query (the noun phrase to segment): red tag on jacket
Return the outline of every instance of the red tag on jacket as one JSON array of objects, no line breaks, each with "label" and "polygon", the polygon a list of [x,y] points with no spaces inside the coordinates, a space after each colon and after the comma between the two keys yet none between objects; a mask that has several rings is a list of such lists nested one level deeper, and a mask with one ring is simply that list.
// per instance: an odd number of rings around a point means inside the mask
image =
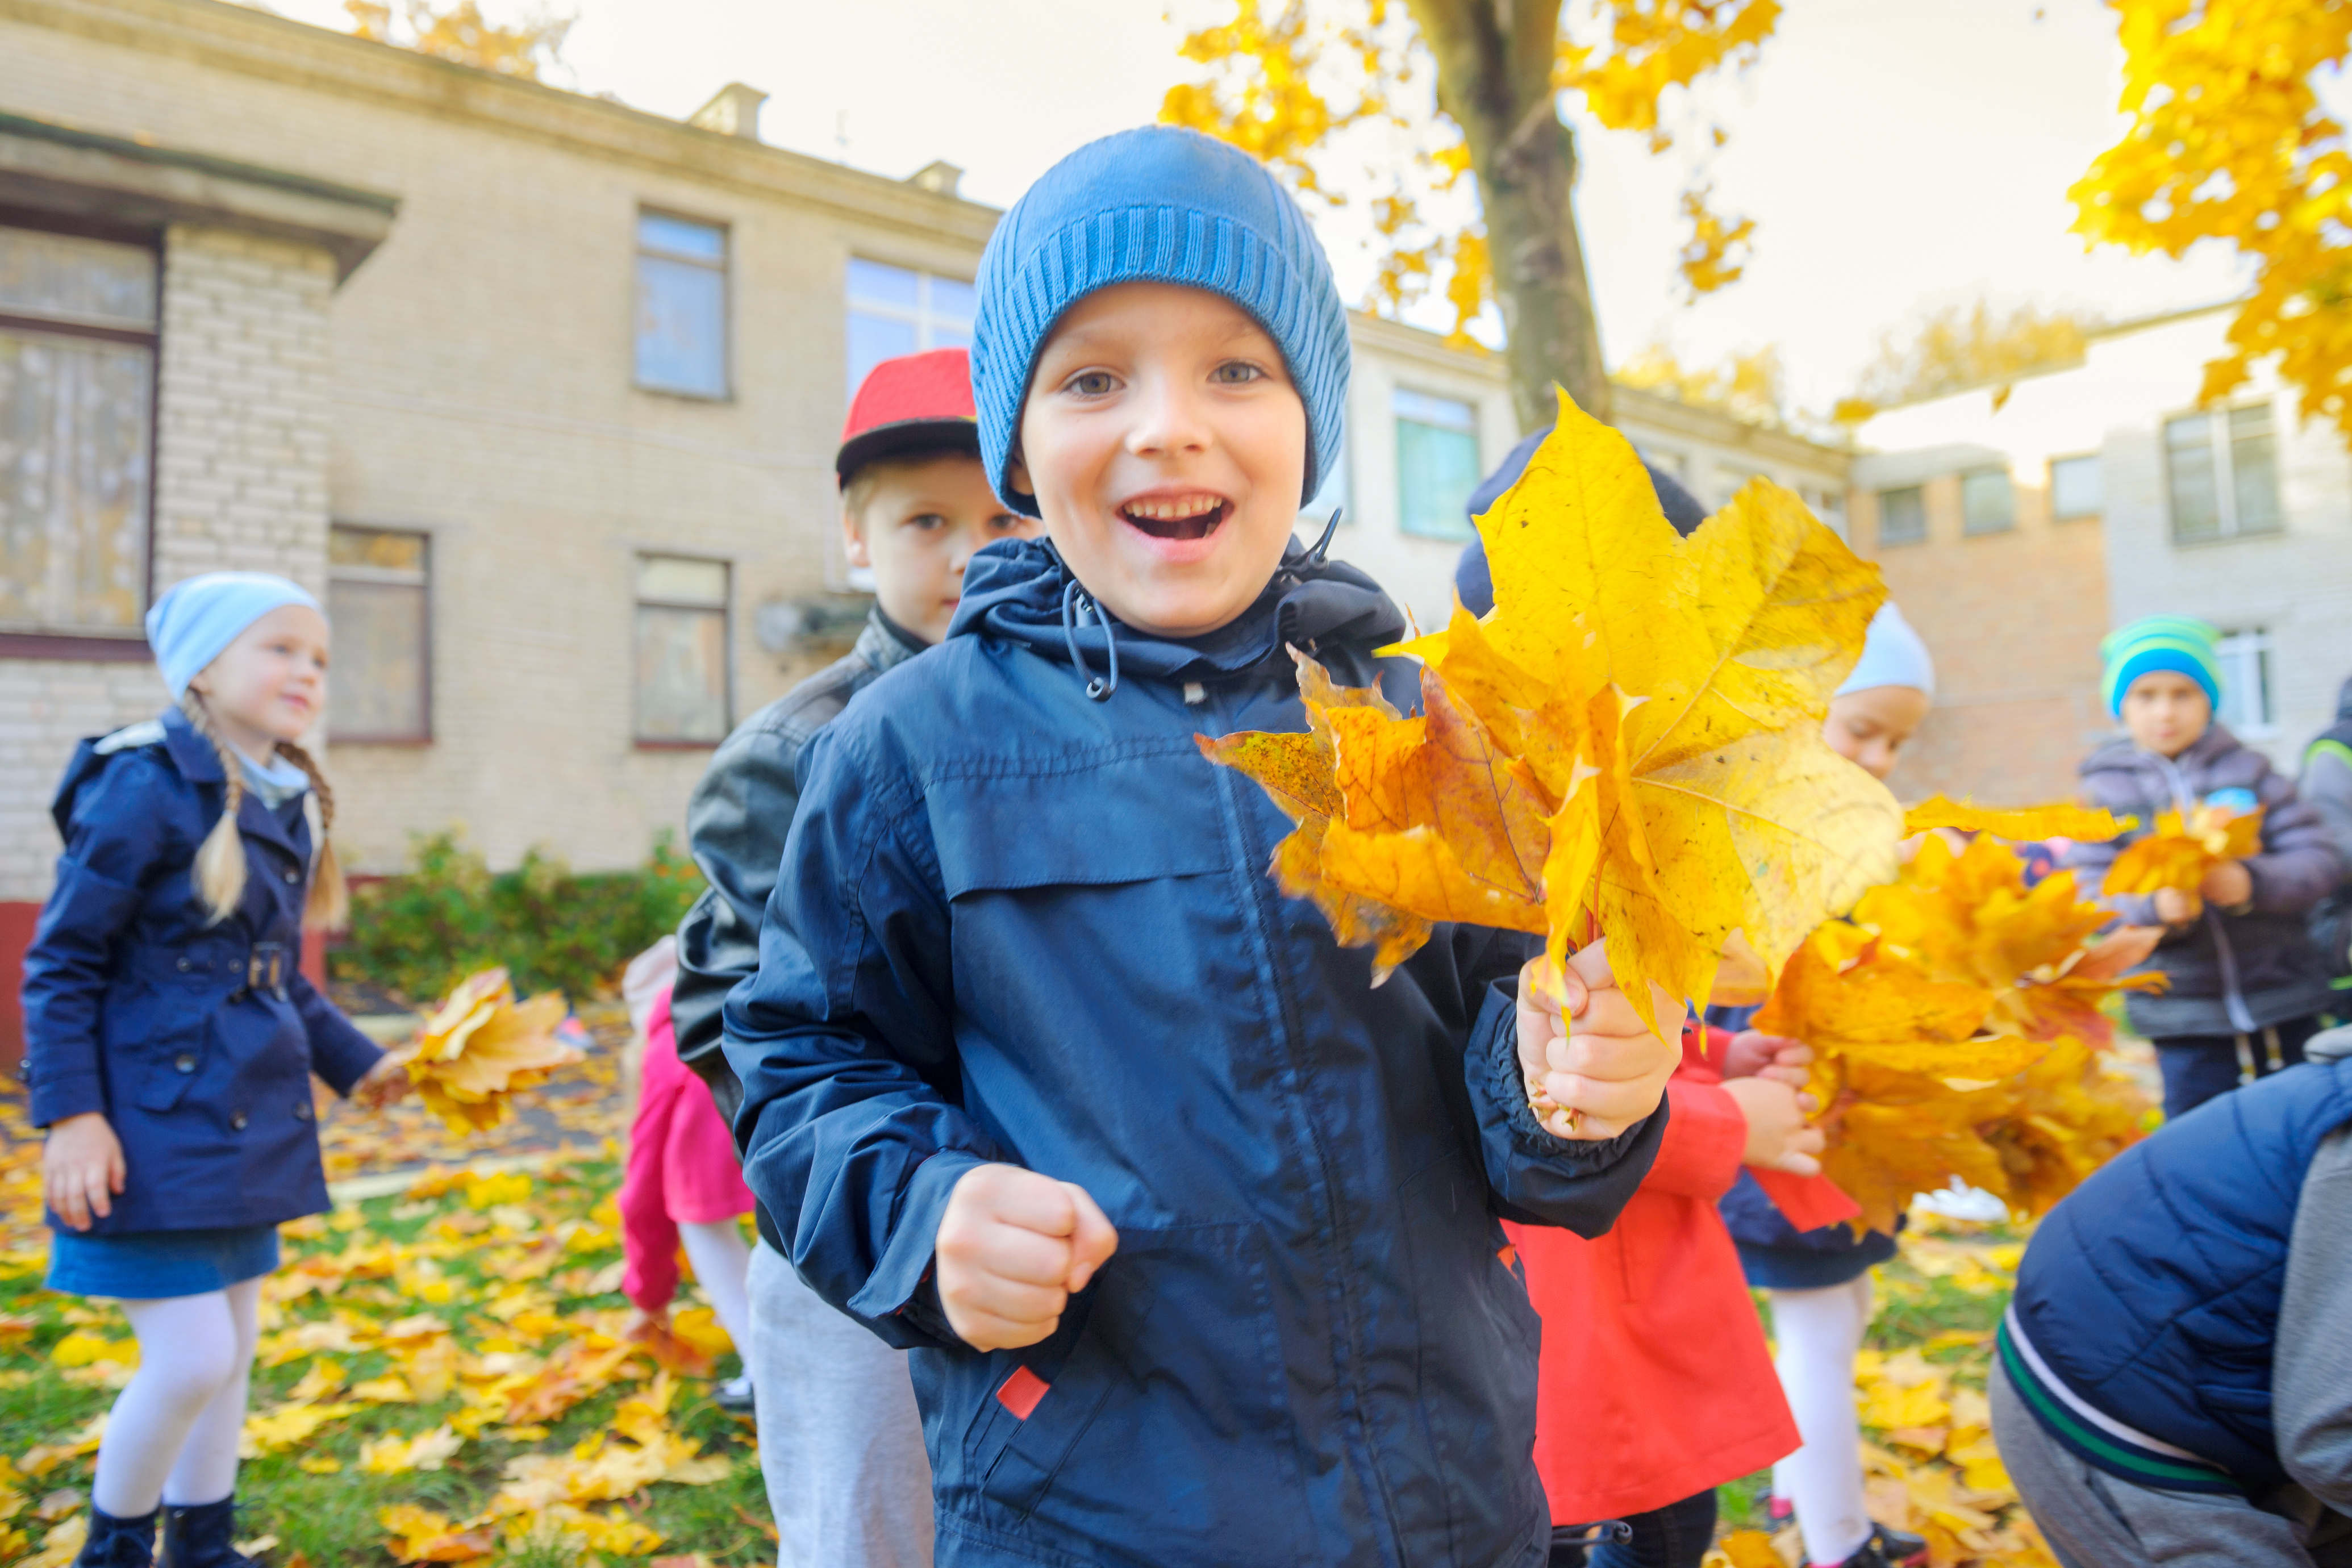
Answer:
[{"label": "red tag on jacket", "polygon": [[1751,1166],[1747,1169],[1793,1227],[1803,1232],[1853,1219],[1863,1213],[1861,1205],[1825,1175],[1806,1176]]},{"label": "red tag on jacket", "polygon": [[1049,1389],[1051,1385],[1024,1365],[1016,1368],[996,1393],[998,1401],[1018,1419],[1027,1420]]}]

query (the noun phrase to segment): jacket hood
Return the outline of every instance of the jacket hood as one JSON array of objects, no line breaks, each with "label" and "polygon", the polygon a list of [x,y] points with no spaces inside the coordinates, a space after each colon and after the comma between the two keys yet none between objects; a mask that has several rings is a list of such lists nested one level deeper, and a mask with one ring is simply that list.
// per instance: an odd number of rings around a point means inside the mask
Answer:
[{"label": "jacket hood", "polygon": [[161,742],[177,771],[192,783],[218,784],[225,780],[217,752],[211,743],[197,733],[184,714],[175,706],[164,709],[156,720],[142,721],[105,736],[83,741],[67,767],[52,803],[51,815],[61,837],[67,834],[79,794],[104,772],[109,758],[117,752]]},{"label": "jacket hood", "polygon": [[1311,651],[1319,641],[1338,640],[1369,648],[1400,639],[1408,628],[1402,614],[1370,575],[1347,563],[1319,559],[1293,538],[1274,574],[1253,604],[1227,626],[1194,638],[1158,637],[1074,606],[1070,627],[1065,630],[1065,600],[1085,593],[1047,540],[1004,541],[989,546],[972,557],[949,637],[972,633],[1017,644],[1050,660],[1069,664],[1074,647],[1087,667],[1082,679],[1105,673],[1115,653],[1119,674],[1167,680],[1208,680],[1238,675],[1276,659],[1287,673],[1286,644]]}]

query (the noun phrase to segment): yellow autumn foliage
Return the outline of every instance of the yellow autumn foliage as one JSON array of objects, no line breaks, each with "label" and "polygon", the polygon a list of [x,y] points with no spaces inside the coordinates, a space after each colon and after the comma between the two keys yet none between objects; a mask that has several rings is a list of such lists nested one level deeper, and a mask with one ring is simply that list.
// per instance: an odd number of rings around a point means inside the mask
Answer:
[{"label": "yellow autumn foliage", "polygon": [[566,1004],[561,993],[548,992],[519,1004],[504,968],[481,971],[460,983],[423,1027],[417,1041],[401,1059],[422,1100],[455,1130],[494,1128],[509,1115],[508,1093],[542,1081],[549,1072],[581,1060],[581,1053],[555,1038],[553,1032],[566,1016]]},{"label": "yellow autumn foliage", "polygon": [[2198,805],[2185,821],[2179,812],[2160,813],[2154,831],[2124,847],[2107,870],[2103,891],[2109,895],[2149,894],[2167,889],[2195,893],[2208,872],[2228,861],[2241,859],[2260,852],[2263,810],[2236,814],[2209,805]]},{"label": "yellow autumn foliage", "polygon": [[1496,589],[1496,609],[1482,621],[1458,609],[1449,628],[1395,648],[1422,659],[1423,714],[1403,718],[1373,693],[1338,691],[1313,661],[1300,661],[1308,733],[1202,739],[1204,754],[1251,774],[1300,826],[1275,857],[1285,891],[1318,900],[1345,945],[1375,945],[1376,981],[1426,938],[1429,921],[1465,921],[1546,933],[1552,958],[1601,936],[1629,1000],[1656,1027],[1649,981],[1676,1000],[1707,997],[1725,946],[1739,932],[1768,968],[1779,965],[1816,924],[1894,872],[1901,812],[1881,784],[1822,742],[1819,722],[1885,594],[1876,575],[1786,491],[1758,479],[1685,541],[1666,522],[1633,449],[1562,396],[1559,422],[1516,486],[1480,521]]}]

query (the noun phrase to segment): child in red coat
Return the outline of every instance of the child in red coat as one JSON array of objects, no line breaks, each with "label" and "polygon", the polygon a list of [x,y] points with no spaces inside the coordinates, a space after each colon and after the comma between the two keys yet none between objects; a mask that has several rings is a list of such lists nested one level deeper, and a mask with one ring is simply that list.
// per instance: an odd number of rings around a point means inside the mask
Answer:
[{"label": "child in red coat", "polygon": [[[651,1000],[643,1030],[646,1042],[637,1106],[619,1201],[625,1258],[624,1292],[648,1320],[663,1320],[680,1280],[676,1256],[681,1244],[719,1322],[741,1352],[749,1346],[747,1280],[750,1253],[739,1221],[755,1206],[737,1163],[730,1131],[716,1108],[710,1089],[678,1058],[670,1013],[670,984],[665,976]],[[724,1408],[749,1410],[752,1399],[747,1376],[721,1383],[713,1397]]]},{"label": "child in red coat", "polygon": [[[1717,1203],[1746,1165],[1816,1178],[1822,1134],[1803,1122],[1811,1097],[1799,1093],[1810,1051],[1791,1040],[1692,1026],[1684,1038],[1684,1063],[1669,1085],[1670,1118],[1657,1159],[1613,1229],[1591,1242],[1559,1227],[1507,1226],[1543,1325],[1536,1454],[1556,1528],[1625,1520],[1633,1538],[1593,1549],[1591,1568],[1698,1568],[1713,1536],[1716,1485],[1773,1463],[1801,1443]],[[1585,1549],[1563,1538],[1551,1559],[1556,1568],[1583,1564]]]}]

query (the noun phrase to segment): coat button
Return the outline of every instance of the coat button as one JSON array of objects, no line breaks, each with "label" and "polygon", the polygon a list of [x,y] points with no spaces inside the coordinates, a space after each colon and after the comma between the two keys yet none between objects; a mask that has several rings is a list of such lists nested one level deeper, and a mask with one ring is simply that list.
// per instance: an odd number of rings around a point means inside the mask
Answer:
[{"label": "coat button", "polygon": [[293,1109],[293,1114],[298,1121],[310,1121],[313,1115],[313,1107],[309,1100],[297,1101]]},{"label": "coat button", "polygon": [[174,1058],[173,1064],[176,1070],[184,1074],[191,1074],[195,1071],[198,1058],[192,1053],[182,1052]]},{"label": "coat button", "polygon": [[299,870],[289,868],[283,872],[283,879],[290,884],[299,881],[300,874]]},{"label": "coat button", "polygon": [[247,1113],[240,1109],[233,1113],[229,1120],[232,1130],[241,1131],[247,1127],[248,1121]]},{"label": "coat button", "polygon": [[178,959],[176,964],[178,971],[184,973],[189,972],[192,967],[191,961],[184,956]]}]

